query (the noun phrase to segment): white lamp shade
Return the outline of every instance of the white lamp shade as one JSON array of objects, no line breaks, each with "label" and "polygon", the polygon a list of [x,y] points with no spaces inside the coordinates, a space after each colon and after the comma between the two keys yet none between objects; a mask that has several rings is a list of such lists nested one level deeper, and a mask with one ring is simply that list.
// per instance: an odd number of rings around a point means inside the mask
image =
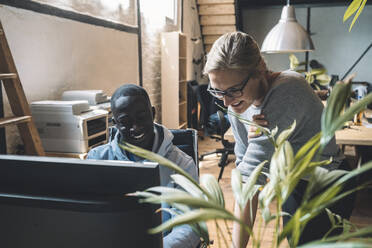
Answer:
[{"label": "white lamp shade", "polygon": [[295,14],[295,10],[293,6],[288,5],[283,7],[281,18],[278,23],[268,34],[265,38],[260,52],[269,53],[290,53],[311,51],[315,49],[312,41],[306,30],[297,22]]}]

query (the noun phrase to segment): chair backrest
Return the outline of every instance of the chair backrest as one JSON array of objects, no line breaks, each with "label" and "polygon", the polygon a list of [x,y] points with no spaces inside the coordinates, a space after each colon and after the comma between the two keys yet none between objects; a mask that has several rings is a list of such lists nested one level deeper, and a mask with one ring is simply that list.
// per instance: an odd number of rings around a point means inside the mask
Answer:
[{"label": "chair backrest", "polygon": [[198,169],[198,174],[199,176],[198,153],[198,146],[197,131],[194,129],[170,129],[170,130],[174,136],[173,140],[173,144],[176,146],[181,150],[187,154],[192,157]]}]

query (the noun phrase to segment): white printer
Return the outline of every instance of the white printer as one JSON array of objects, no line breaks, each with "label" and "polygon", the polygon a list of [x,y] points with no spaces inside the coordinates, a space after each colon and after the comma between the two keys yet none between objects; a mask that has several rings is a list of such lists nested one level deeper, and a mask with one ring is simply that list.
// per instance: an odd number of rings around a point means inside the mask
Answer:
[{"label": "white printer", "polygon": [[39,101],[31,103],[32,116],[37,128],[45,151],[50,152],[81,153],[88,152],[90,148],[106,143],[108,136],[108,111],[101,109],[91,109],[87,101]]},{"label": "white printer", "polygon": [[104,94],[103,90],[71,90],[69,91],[64,91],[62,95],[62,100],[66,101],[77,100],[87,100],[92,110],[93,109],[103,109],[107,111],[108,111],[108,126],[112,126],[112,114],[111,110],[110,97],[109,97],[105,94]]}]

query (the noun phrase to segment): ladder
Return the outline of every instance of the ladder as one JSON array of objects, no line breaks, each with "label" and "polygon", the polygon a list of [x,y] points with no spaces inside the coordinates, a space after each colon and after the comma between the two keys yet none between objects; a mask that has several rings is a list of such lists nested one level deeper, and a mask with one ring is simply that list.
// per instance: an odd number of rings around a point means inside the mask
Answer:
[{"label": "ladder", "polygon": [[8,45],[2,25],[0,20],[0,80],[2,82],[7,95],[10,106],[14,116],[0,118],[0,128],[10,125],[17,125],[21,138],[25,147],[25,153],[28,155],[36,155],[43,156],[45,155],[39,135],[32,118],[30,109],[20,80],[18,74],[10,49]]}]

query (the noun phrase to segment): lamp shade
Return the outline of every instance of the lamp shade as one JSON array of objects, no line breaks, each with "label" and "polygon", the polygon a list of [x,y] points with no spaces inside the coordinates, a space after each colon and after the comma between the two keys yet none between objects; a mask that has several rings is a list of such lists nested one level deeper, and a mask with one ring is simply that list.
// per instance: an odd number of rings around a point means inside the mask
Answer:
[{"label": "lamp shade", "polygon": [[269,53],[290,53],[311,51],[315,49],[312,41],[306,30],[298,23],[296,19],[294,6],[289,5],[283,6],[281,17],[278,23],[268,34],[265,38],[260,52]]}]

